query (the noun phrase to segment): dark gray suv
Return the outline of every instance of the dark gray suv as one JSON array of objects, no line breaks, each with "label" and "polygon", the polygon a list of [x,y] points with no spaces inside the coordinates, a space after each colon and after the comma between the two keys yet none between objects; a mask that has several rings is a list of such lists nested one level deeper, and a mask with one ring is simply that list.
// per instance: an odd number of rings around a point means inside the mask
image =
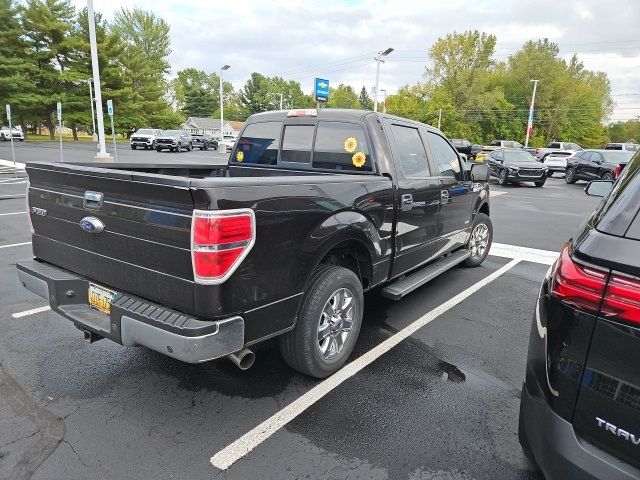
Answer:
[{"label": "dark gray suv", "polygon": [[165,130],[156,139],[156,150],[159,152],[165,149],[167,149],[172,152],[179,152],[183,149],[190,151],[193,149],[193,143],[191,134],[184,130]]}]

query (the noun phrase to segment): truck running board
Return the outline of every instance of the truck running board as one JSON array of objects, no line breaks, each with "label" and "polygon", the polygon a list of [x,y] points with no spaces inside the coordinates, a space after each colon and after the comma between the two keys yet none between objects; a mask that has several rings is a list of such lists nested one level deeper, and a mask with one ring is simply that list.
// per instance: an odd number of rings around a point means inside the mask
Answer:
[{"label": "truck running board", "polygon": [[465,249],[453,253],[446,256],[395,282],[386,287],[382,291],[382,295],[393,300],[398,300],[443,273],[470,257],[470,252]]}]

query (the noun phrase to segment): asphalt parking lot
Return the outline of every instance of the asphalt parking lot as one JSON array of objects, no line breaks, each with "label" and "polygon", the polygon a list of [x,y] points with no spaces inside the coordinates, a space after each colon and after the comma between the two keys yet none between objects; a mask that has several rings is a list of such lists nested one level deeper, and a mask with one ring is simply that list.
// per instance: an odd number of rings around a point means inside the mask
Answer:
[{"label": "asphalt parking lot", "polygon": [[[187,365],[143,348],[125,348],[107,341],[85,346],[81,333],[69,322],[47,311],[42,300],[18,285],[15,262],[30,257],[30,234],[25,211],[25,180],[0,169],[0,478],[29,479],[141,478],[146,479],[337,479],[539,479],[521,452],[516,435],[520,389],[525,365],[532,310],[541,280],[557,252],[599,202],[583,193],[584,182],[569,186],[560,178],[550,178],[544,188],[492,185],[491,214],[495,232],[493,253],[480,268],[451,270],[397,303],[383,298],[377,290],[367,293],[363,327],[350,365],[323,382],[293,372],[280,357],[276,341],[257,346],[255,366],[243,373],[226,359],[201,365]],[[127,161],[225,161],[211,151],[174,154],[127,150]],[[26,142],[15,149],[25,163],[59,153],[49,145],[30,145]],[[88,160],[93,149],[69,147],[69,159]],[[9,149],[0,143],[0,159],[10,159]]]}]

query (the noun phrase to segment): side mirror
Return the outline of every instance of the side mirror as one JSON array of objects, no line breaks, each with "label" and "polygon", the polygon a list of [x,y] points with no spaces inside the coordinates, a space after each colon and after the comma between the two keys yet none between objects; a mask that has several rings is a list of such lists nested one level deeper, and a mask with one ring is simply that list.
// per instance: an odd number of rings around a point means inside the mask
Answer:
[{"label": "side mirror", "polygon": [[471,165],[470,174],[470,180],[473,182],[489,182],[489,168],[486,164],[482,163],[482,164],[475,163]]},{"label": "side mirror", "polygon": [[611,192],[612,188],[614,182],[609,180],[594,180],[589,182],[587,186],[584,189],[585,193],[590,196],[603,197],[607,195]]}]

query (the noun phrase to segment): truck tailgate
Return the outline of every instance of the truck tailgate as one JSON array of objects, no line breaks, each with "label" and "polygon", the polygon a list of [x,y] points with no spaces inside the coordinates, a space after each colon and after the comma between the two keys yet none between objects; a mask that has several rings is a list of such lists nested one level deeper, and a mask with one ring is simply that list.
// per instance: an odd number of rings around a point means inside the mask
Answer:
[{"label": "truck tailgate", "polygon": [[[187,313],[193,313],[193,278],[190,250],[190,229],[193,204],[188,179],[128,171],[57,164],[27,164],[30,184],[28,193],[29,213],[33,228],[33,253],[36,258],[65,268],[107,287],[125,291]],[[104,224],[104,231],[98,234],[88,232],[80,226],[81,219],[92,216]],[[90,200],[102,196],[102,201]]]}]

